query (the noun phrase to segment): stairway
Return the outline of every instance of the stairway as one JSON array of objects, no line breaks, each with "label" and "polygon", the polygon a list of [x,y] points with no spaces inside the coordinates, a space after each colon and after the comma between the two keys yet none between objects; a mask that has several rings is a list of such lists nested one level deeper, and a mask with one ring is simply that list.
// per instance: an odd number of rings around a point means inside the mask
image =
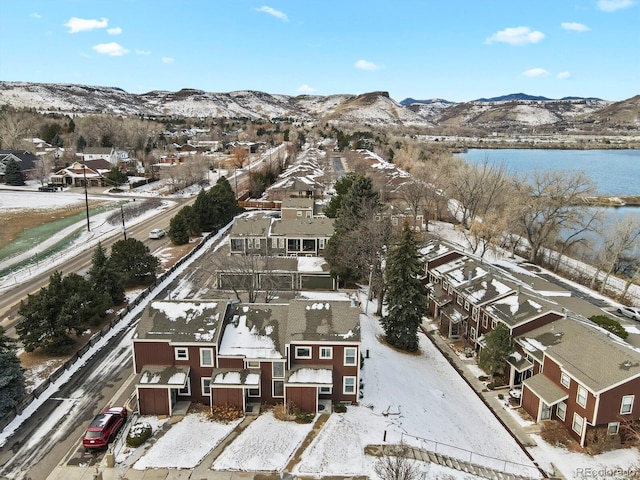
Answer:
[{"label": "stairway", "polygon": [[[513,474],[469,462],[435,452],[407,445],[402,445],[407,458],[429,463],[433,463],[467,473],[483,477],[490,480],[531,480],[537,477],[531,477]],[[398,445],[369,445],[365,447],[365,454],[374,456],[395,455],[398,453]]]}]

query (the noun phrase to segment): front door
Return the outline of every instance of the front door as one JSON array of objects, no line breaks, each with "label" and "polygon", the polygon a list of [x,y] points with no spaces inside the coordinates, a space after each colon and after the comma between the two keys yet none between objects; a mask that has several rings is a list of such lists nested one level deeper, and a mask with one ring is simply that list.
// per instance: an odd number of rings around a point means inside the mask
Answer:
[{"label": "front door", "polygon": [[549,420],[551,417],[551,407],[545,403],[543,402],[541,406],[542,410],[541,411],[541,420]]}]

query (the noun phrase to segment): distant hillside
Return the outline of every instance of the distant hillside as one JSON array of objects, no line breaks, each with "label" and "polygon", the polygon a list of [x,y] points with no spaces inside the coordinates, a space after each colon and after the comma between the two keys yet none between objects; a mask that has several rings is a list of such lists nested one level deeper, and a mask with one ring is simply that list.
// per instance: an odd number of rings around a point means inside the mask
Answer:
[{"label": "distant hillside", "polygon": [[240,91],[217,93],[188,88],[176,92],[153,91],[142,94],[130,94],[118,88],[65,84],[47,84],[0,81],[0,105],[73,115],[100,113],[111,113],[121,115],[242,118],[269,120],[286,118],[306,122],[316,121],[362,125],[432,128],[439,127],[477,129],[487,131],[526,131],[532,128],[551,131],[558,128],[593,132],[597,128],[628,130],[639,126],[640,96],[614,103],[595,98],[568,97],[558,100],[519,93],[462,103],[455,103],[443,99],[417,100],[408,98],[399,103],[392,99],[387,92],[372,92],[359,95],[344,94],[323,96],[315,95],[288,96],[255,91]]}]

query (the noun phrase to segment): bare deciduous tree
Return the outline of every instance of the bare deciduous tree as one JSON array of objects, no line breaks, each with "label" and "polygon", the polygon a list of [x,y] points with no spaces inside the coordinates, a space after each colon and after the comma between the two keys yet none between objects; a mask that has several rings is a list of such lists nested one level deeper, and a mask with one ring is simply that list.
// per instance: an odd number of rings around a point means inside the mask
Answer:
[{"label": "bare deciduous tree", "polygon": [[385,448],[385,453],[374,466],[375,473],[383,480],[416,480],[421,477],[421,473],[416,462],[410,458],[410,448],[404,444],[392,445]]},{"label": "bare deciduous tree", "polygon": [[595,194],[595,184],[588,176],[581,172],[574,173],[553,170],[551,171],[537,171],[530,175],[523,175],[514,181],[515,196],[512,198],[513,206],[511,210],[513,229],[528,240],[530,251],[528,260],[534,262],[538,259],[542,247],[546,245],[551,247],[563,231],[570,231],[582,228],[591,220],[589,209],[582,201],[583,197]]}]

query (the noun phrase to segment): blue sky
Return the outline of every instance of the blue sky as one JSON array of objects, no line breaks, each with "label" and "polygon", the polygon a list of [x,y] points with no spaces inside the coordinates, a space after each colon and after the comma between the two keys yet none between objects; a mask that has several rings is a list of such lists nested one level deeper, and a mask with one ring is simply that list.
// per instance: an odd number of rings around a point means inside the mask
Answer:
[{"label": "blue sky", "polygon": [[65,83],[119,87],[131,93],[188,88],[217,92],[251,89],[278,95],[357,93],[386,90],[394,100],[440,98],[459,102],[520,92],[554,98],[569,96],[592,96],[615,101],[640,94],[640,0],[264,0],[0,0],[2,36],[0,43],[0,80]]}]

